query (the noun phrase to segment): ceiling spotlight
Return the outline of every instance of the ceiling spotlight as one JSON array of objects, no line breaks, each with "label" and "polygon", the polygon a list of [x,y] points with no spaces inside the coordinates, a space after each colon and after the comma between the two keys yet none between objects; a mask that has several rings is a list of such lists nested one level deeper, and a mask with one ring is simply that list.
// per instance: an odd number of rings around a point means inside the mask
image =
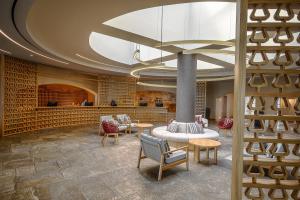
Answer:
[{"label": "ceiling spotlight", "polygon": [[0,33],[6,38],[13,43],[22,48],[32,53],[48,59],[51,60],[61,63],[65,64],[69,64],[70,63],[66,62],[53,58],[47,56],[37,52],[26,47],[16,41],[10,37],[0,29]]},{"label": "ceiling spotlight", "polygon": [[30,53],[30,57],[33,57],[35,55],[31,54]]}]

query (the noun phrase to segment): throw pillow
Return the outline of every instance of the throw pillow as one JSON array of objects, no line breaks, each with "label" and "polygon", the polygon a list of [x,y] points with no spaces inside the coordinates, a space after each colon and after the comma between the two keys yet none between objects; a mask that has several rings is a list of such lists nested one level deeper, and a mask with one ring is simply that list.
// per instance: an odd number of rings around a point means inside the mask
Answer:
[{"label": "throw pillow", "polygon": [[169,125],[176,120],[172,119],[171,119],[168,121],[168,125]]},{"label": "throw pillow", "polygon": [[195,116],[195,120],[198,124],[202,124],[203,123],[202,120],[202,115],[197,115]]},{"label": "throw pillow", "polygon": [[167,131],[168,131],[172,133],[178,132],[177,131],[177,123],[170,123],[167,127]]},{"label": "throw pillow", "polygon": [[130,124],[131,124],[131,118],[127,115],[125,115],[124,119],[125,117],[125,123]]},{"label": "throw pillow", "polygon": [[188,133],[197,134],[203,134],[204,132],[203,126],[201,124],[195,123],[189,123],[187,124],[188,128]]},{"label": "throw pillow", "polygon": [[113,121],[103,121],[102,124],[103,129],[105,133],[115,133],[119,132],[118,127]]}]

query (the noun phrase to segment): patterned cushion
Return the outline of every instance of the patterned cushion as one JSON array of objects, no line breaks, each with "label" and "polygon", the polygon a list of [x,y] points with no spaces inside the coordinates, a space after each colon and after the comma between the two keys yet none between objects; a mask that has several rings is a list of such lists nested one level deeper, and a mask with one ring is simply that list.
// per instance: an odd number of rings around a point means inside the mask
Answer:
[{"label": "patterned cushion", "polygon": [[117,124],[113,121],[103,121],[102,124],[103,129],[105,133],[115,133],[119,132],[118,125],[115,125]]},{"label": "patterned cushion", "polygon": [[176,120],[172,119],[171,119],[168,121],[168,125],[169,125]]},{"label": "patterned cushion", "polygon": [[186,123],[179,123],[177,122],[178,127],[177,132],[180,133],[187,133],[187,127]]},{"label": "patterned cushion", "polygon": [[200,134],[204,133],[203,128],[203,126],[197,123],[187,123],[187,133],[198,134]]},{"label": "patterned cushion", "polygon": [[119,123],[122,124],[131,124],[131,120],[129,116],[125,114],[121,114],[123,115],[118,115],[116,116]]},{"label": "patterned cushion", "polygon": [[195,120],[198,124],[202,124],[203,123],[202,120],[202,115],[195,115]]},{"label": "patterned cushion", "polygon": [[167,127],[167,131],[171,132],[172,133],[176,133],[177,131],[177,127],[178,127],[177,123],[170,123]]}]

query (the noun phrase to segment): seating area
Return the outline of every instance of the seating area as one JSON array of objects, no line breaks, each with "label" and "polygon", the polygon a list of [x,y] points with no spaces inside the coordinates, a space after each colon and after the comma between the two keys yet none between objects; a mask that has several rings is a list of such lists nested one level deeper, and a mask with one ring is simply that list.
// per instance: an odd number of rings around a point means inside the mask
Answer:
[{"label": "seating area", "polygon": [[300,200],[300,194],[300,35],[300,0],[218,0],[180,1],[176,0],[160,1],[156,0],[146,1],[135,0],[111,1],[67,1],[50,0],[36,1],[6,0],[0,2],[0,200],[230,200]]}]

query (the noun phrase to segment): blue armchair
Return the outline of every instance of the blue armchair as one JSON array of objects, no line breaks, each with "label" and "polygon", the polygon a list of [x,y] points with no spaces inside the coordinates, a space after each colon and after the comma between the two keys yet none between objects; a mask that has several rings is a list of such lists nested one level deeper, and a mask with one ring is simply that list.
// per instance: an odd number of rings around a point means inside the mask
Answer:
[{"label": "blue armchair", "polygon": [[146,134],[142,134],[141,137],[141,145],[139,153],[138,164],[137,168],[140,168],[140,164],[141,160],[145,158],[149,158],[160,163],[158,179],[158,181],[160,181],[162,176],[162,172],[166,170],[174,167],[183,163],[186,163],[186,167],[188,171],[189,169],[189,163],[188,146],[185,146],[177,149],[171,150],[170,149],[168,144],[166,140],[157,138]]}]

